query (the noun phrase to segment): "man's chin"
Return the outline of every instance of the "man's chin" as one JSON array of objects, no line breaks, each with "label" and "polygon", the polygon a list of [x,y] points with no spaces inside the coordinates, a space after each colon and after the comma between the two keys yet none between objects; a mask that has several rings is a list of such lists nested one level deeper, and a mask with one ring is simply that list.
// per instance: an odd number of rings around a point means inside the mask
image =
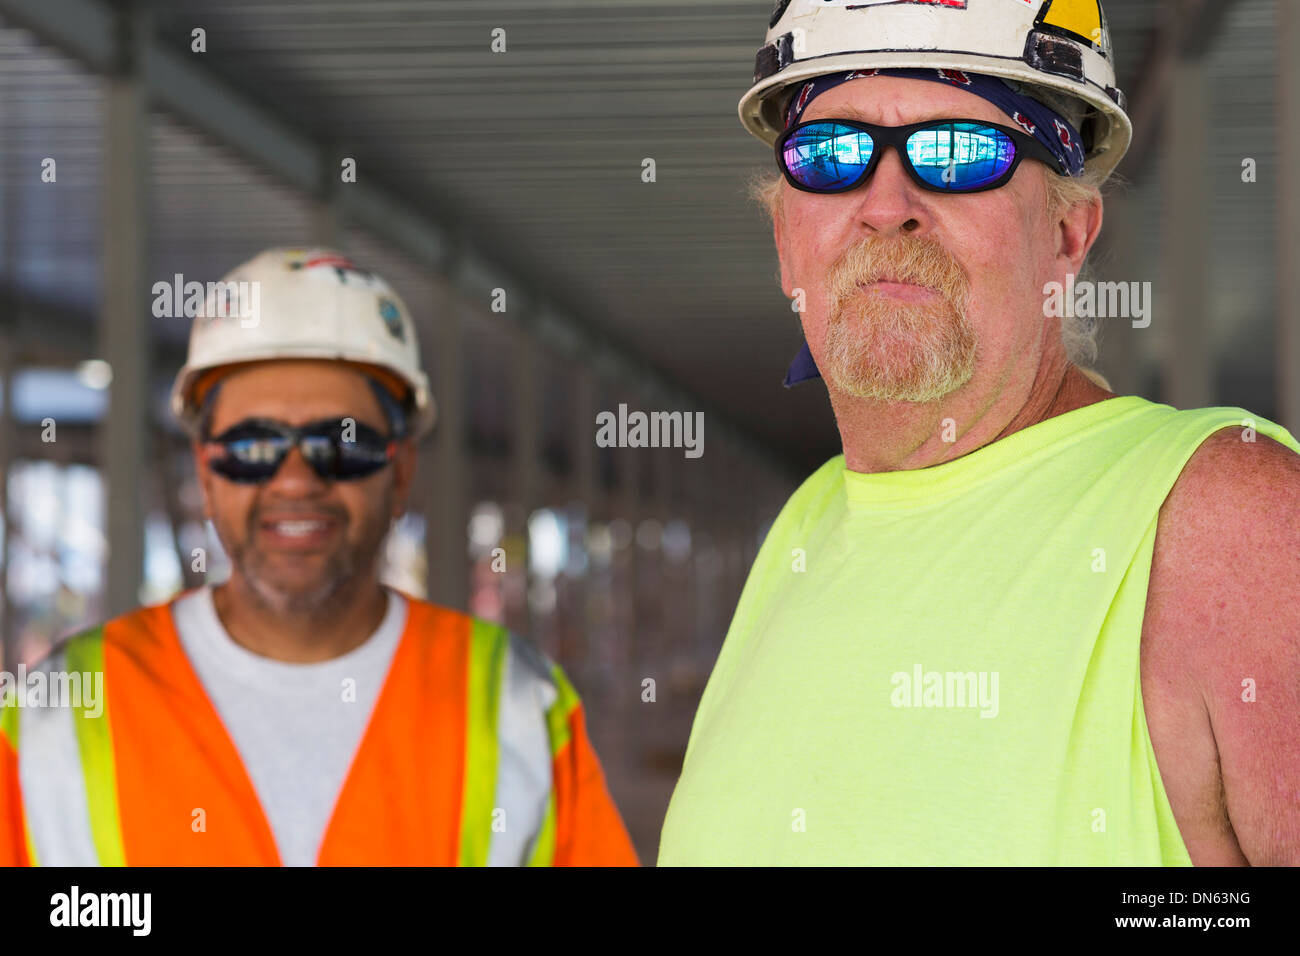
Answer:
[{"label": "man's chin", "polygon": [[874,361],[871,356],[855,355],[847,362],[828,362],[827,377],[838,391],[856,398],[885,402],[928,403],[940,400],[954,393],[970,381],[974,370],[966,368],[946,368],[918,367],[912,364],[892,362],[888,360]]},{"label": "man's chin", "polygon": [[951,314],[937,315],[927,309],[912,315],[843,315],[833,320],[823,345],[824,374],[838,390],[853,397],[886,402],[926,403],[940,400],[970,382],[977,362],[974,337],[961,319]]},{"label": "man's chin", "polygon": [[253,582],[253,587],[264,604],[280,614],[305,613],[316,610],[327,604],[341,589],[340,582],[332,581],[318,583],[308,586],[261,580]]},{"label": "man's chin", "polygon": [[333,562],[323,563],[317,561],[305,562],[300,559],[291,563],[267,562],[262,566],[248,571],[245,575],[249,587],[264,605],[278,613],[301,613],[313,611],[325,605],[345,588],[348,575]]}]

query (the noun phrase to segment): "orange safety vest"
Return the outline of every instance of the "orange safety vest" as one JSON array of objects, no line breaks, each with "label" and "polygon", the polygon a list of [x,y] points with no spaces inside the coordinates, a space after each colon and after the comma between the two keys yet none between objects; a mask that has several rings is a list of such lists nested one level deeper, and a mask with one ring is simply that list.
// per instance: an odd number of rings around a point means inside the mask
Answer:
[{"label": "orange safety vest", "polygon": [[[585,731],[582,704],[560,668],[501,627],[408,596],[408,616],[391,666],[336,803],[319,852],[318,865],[482,865],[493,862],[493,835],[511,824],[502,807],[526,797],[546,802],[543,824],[527,845],[529,865],[637,865],[638,861]],[[19,706],[12,691],[0,709],[0,865],[280,865],[272,831],[230,737],[184,652],[167,603],[137,610],[69,639],[39,667],[54,681],[102,672],[102,714],[80,706]],[[498,754],[506,749],[534,766],[529,795],[497,791]]]}]

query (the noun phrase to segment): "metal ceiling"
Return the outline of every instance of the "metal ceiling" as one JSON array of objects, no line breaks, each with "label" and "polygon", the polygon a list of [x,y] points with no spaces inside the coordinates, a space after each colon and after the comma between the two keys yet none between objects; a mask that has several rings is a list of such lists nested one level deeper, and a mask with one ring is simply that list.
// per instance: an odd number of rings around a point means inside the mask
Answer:
[{"label": "metal ceiling", "polygon": [[[744,193],[750,175],[770,163],[768,150],[741,129],[735,113],[771,10],[771,0],[420,0],[265,2],[247,0],[178,0],[152,5],[156,37],[321,146],[325,157],[354,157],[361,181],[378,183],[478,247],[578,318],[726,415],[799,474],[835,453],[839,445],[823,390],[816,385],[785,391],[779,381],[800,340],[796,319],[777,287],[770,230]],[[0,32],[0,127],[5,277],[16,295],[92,322],[98,298],[100,178],[101,81],[77,61],[11,24]],[[1211,86],[1209,155],[1213,339],[1232,386],[1222,403],[1247,405],[1268,416],[1272,402],[1269,350],[1257,347],[1271,326],[1274,304],[1273,201],[1276,50],[1272,38],[1273,0],[1234,3],[1209,44]],[[302,242],[311,231],[311,197],[227,144],[217,143],[168,111],[153,115],[152,275],[216,275],[264,245]],[[1142,95],[1160,4],[1118,0],[1107,5],[1123,85],[1135,101]],[[1140,232],[1136,262],[1110,264],[1125,279],[1159,279],[1160,161],[1158,148],[1129,196]],[[349,226],[349,234],[408,299],[428,301],[419,270],[395,250]],[[160,320],[161,363],[173,361],[185,329]],[[58,190],[36,181],[45,156],[58,157]],[[1252,187],[1239,181],[1242,157],[1257,158],[1261,177]],[[193,28],[207,30],[207,53],[189,53]],[[1141,340],[1150,364],[1168,330]],[[505,29],[506,53],[490,50],[495,28]],[[641,181],[645,158],[656,160],[656,183]]]}]

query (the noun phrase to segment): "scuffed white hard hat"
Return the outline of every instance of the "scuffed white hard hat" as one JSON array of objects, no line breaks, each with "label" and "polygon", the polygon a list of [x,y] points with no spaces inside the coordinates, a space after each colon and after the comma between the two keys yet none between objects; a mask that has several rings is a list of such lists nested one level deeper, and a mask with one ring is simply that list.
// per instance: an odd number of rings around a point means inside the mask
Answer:
[{"label": "scuffed white hard hat", "polygon": [[417,438],[432,428],[436,410],[420,360],[414,325],[404,303],[383,278],[357,266],[339,252],[321,248],[275,248],[263,252],[228,273],[220,282],[209,284],[200,315],[195,316],[190,335],[187,361],[176,377],[171,394],[171,409],[189,433],[196,433],[202,395],[195,395],[197,384],[211,380],[210,371],[243,363],[280,359],[331,359],[364,365],[382,380],[403,384],[409,391],[409,433]]},{"label": "scuffed white hard hat", "polygon": [[1113,51],[1100,0],[778,0],[763,46],[756,56],[754,84],[738,104],[740,118],[747,130],[771,145],[783,128],[782,106],[794,84],[819,76],[857,69],[955,69],[995,76],[1019,85],[1027,95],[1040,96],[1051,106],[1062,97],[1078,103],[1087,167],[1103,179],[1113,171],[1131,143],[1132,129],[1122,92],[1117,88]]}]

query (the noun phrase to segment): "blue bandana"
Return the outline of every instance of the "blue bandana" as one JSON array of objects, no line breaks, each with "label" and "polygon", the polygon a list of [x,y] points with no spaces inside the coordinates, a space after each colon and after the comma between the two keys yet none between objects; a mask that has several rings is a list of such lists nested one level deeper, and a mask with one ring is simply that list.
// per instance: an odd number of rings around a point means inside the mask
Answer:
[{"label": "blue bandana", "polygon": [[[1058,160],[1060,173],[1076,177],[1083,174],[1085,158],[1081,136],[1073,125],[1053,109],[1027,96],[1016,92],[1000,78],[953,69],[868,69],[843,72],[815,78],[804,83],[791,100],[786,111],[786,129],[797,124],[815,97],[848,81],[874,76],[889,76],[947,83],[979,96],[1002,110],[1023,130],[1045,146]],[[806,342],[789,369],[783,384],[786,388],[821,376]]]}]

